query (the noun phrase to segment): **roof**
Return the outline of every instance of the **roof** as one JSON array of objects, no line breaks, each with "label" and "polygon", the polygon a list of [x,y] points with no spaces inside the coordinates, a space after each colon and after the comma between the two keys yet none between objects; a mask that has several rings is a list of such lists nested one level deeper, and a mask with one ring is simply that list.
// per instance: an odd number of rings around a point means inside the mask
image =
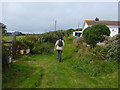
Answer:
[{"label": "roof", "polygon": [[92,25],[101,24],[113,26],[120,26],[120,21],[106,21],[102,20],[98,21],[90,20],[85,20],[85,21],[88,25]]}]

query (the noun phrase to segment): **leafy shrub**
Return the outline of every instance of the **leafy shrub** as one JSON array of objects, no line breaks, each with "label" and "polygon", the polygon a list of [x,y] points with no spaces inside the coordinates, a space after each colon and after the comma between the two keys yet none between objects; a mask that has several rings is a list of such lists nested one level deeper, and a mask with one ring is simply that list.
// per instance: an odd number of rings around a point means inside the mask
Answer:
[{"label": "leafy shrub", "polygon": [[106,57],[110,60],[119,60],[120,56],[119,54],[120,52],[120,34],[116,34],[118,35],[111,37],[113,38],[110,37],[106,39],[106,45],[105,46],[108,53],[107,53]]},{"label": "leafy shrub", "polygon": [[7,50],[3,47],[2,50],[2,68],[5,69],[8,65],[8,55],[10,55],[9,51]]},{"label": "leafy shrub", "polygon": [[43,41],[46,42],[51,43],[55,43],[58,38],[59,37],[55,34],[49,33],[45,33],[43,37]]},{"label": "leafy shrub", "polygon": [[82,31],[82,29],[77,29],[74,31]]},{"label": "leafy shrub", "polygon": [[89,50],[93,53],[91,54],[103,60],[107,59],[106,58],[107,50],[106,51],[105,47],[101,46],[97,46]]},{"label": "leafy shrub", "polygon": [[104,41],[104,36],[102,35],[106,35],[109,36],[110,35],[110,31],[108,27],[105,25],[101,25],[97,24],[99,25],[94,25],[85,29],[83,32],[83,37],[87,44],[92,45],[90,46],[95,46],[96,44],[97,43],[101,41]]},{"label": "leafy shrub", "polygon": [[76,43],[79,44],[83,44],[84,40],[83,37],[77,37],[76,39]]},{"label": "leafy shrub", "polygon": [[37,42],[39,37],[41,36],[39,35],[25,35],[24,39],[26,40],[33,41],[36,43]]},{"label": "leafy shrub", "polygon": [[52,49],[53,45],[54,44],[48,43],[43,43],[41,44],[36,44],[34,48],[32,49],[32,53],[35,54],[44,54],[49,53],[49,54],[53,53],[53,47]]},{"label": "leafy shrub", "polygon": [[35,43],[36,42],[25,39],[19,39],[17,42],[17,44],[24,48],[28,48],[32,49],[34,47]]},{"label": "leafy shrub", "polygon": [[70,36],[66,38],[70,41],[72,41],[76,38],[72,36]]}]

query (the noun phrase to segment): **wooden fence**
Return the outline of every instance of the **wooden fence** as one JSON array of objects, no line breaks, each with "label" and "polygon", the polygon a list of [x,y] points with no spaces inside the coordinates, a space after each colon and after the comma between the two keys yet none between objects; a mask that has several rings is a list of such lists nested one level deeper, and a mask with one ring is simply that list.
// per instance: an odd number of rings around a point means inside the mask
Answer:
[{"label": "wooden fence", "polygon": [[[17,47],[16,42],[16,37],[17,36],[13,35],[13,40],[11,41],[2,41],[4,49],[5,47],[6,49],[6,50],[10,52],[10,55],[14,58],[16,54],[17,49],[16,51]],[[6,44],[8,45],[5,45]]]},{"label": "wooden fence", "polygon": [[4,52],[7,52],[3,54],[2,55],[2,65],[3,69],[4,69],[9,66],[10,66],[10,65],[15,57],[16,53],[16,48],[17,50],[16,46],[17,48],[16,41],[16,37],[14,34],[13,39],[12,41],[6,41],[2,40],[2,48]]}]

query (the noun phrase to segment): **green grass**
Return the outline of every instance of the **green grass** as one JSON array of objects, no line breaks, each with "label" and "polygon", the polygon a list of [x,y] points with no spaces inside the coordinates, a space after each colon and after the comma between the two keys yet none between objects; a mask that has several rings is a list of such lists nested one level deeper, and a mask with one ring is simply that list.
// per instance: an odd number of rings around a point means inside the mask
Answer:
[{"label": "green grass", "polygon": [[113,61],[104,61],[100,60],[92,55],[89,51],[89,48],[87,47],[80,47],[80,49],[76,49],[77,45],[74,43],[72,43],[72,39],[70,42],[67,38],[64,38],[65,42],[65,46],[64,50],[62,54],[62,61],[60,64],[58,61],[58,54],[55,50],[54,54],[48,55],[26,55],[21,58],[20,59],[19,61],[12,64],[11,68],[7,69],[4,73],[3,71],[3,88],[117,88],[118,86],[118,75],[117,70],[118,66],[117,62]]}]

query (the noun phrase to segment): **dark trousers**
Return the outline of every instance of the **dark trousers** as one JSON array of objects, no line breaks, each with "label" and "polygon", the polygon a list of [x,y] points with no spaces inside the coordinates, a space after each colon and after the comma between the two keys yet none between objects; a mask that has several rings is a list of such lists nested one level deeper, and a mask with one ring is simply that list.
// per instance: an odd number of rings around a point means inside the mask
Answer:
[{"label": "dark trousers", "polygon": [[61,62],[62,52],[62,50],[58,50],[58,54],[59,62]]}]

